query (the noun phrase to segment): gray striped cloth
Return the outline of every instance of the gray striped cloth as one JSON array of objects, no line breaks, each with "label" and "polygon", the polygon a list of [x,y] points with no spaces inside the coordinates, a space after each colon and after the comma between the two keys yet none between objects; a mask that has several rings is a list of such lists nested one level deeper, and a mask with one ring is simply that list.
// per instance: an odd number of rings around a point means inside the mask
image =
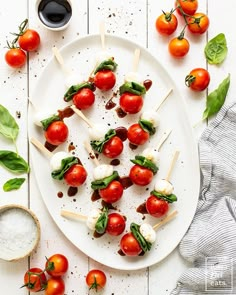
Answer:
[{"label": "gray striped cloth", "polygon": [[179,250],[183,258],[192,263],[192,268],[186,270],[179,279],[176,287],[171,293],[171,295],[184,294],[193,295],[206,294],[217,295],[236,294],[236,102],[227,106],[223,106],[213,122],[206,128],[201,137],[199,143],[200,164],[201,172],[201,185],[198,205],[195,216],[188,231],[180,243]]}]

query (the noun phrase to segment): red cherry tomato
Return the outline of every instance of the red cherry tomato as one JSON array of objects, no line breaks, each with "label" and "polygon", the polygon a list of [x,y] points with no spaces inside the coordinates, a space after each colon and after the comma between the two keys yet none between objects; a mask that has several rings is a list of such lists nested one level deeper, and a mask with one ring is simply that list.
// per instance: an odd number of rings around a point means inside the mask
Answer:
[{"label": "red cherry tomato", "polygon": [[67,140],[69,132],[67,125],[62,121],[54,121],[49,125],[44,134],[47,142],[48,142],[51,144],[56,146],[61,144],[65,142]]},{"label": "red cherry tomato", "polygon": [[31,268],[25,273],[24,278],[24,284],[23,286],[27,288],[30,292],[38,292],[45,289],[45,288],[47,284],[47,280],[45,275],[42,269],[38,268]]},{"label": "red cherry tomato", "polygon": [[188,29],[189,29],[191,33],[196,34],[202,34],[206,32],[208,28],[210,23],[209,19],[207,15],[203,13],[195,13],[193,16],[188,18]]},{"label": "red cherry tomato", "polygon": [[106,233],[110,234],[108,235],[116,236],[120,235],[125,230],[126,222],[125,217],[117,213],[110,213],[108,216],[108,221],[106,229]]},{"label": "red cherry tomato", "polygon": [[180,7],[184,13],[188,15],[192,15],[197,11],[198,7],[198,0],[179,0],[175,2],[175,6],[177,7],[177,11],[180,15],[182,15],[181,11],[178,7],[180,6]]},{"label": "red cherry tomato", "polygon": [[18,68],[24,66],[26,62],[26,55],[24,51],[18,48],[11,48],[6,52],[5,56],[5,60],[9,66],[13,67],[14,68]]},{"label": "red cherry tomato", "polygon": [[104,201],[108,203],[113,203],[118,201],[122,197],[123,193],[123,187],[119,181],[115,180],[113,180],[106,188],[102,189],[99,190],[99,194]]},{"label": "red cherry tomato", "polygon": [[140,245],[134,236],[131,232],[127,233],[121,238],[120,244],[120,247],[123,253],[127,256],[137,256],[142,253],[142,249]]},{"label": "red cherry tomato", "polygon": [[109,90],[113,88],[116,82],[116,77],[114,73],[110,70],[101,70],[103,71],[98,71],[95,75],[94,79],[94,83],[96,87],[103,91],[105,91]]},{"label": "red cherry tomato", "polygon": [[34,51],[39,47],[40,43],[40,38],[39,34],[35,30],[29,29],[27,29],[23,34],[19,36],[18,42],[20,47],[24,50],[29,51]]},{"label": "red cherry tomato", "polygon": [[138,113],[142,108],[143,106],[143,100],[142,96],[133,94],[128,92],[126,92],[122,94],[119,101],[120,106],[123,111],[127,113],[134,114]]},{"label": "red cherry tomato", "polygon": [[158,218],[162,217],[168,212],[169,208],[169,204],[168,202],[153,195],[152,195],[147,199],[146,204],[146,209],[149,214],[154,217]]},{"label": "red cherry tomato", "polygon": [[196,68],[192,70],[191,70],[189,74],[185,77],[185,82],[186,86],[190,87],[192,90],[197,91],[201,91],[205,90],[208,86],[210,82],[210,75],[208,71],[203,68]]},{"label": "red cherry tomato", "polygon": [[93,105],[95,100],[95,96],[93,92],[93,91],[88,88],[83,88],[79,91],[73,97],[73,102],[76,107],[77,108],[83,110],[87,109]]},{"label": "red cherry tomato", "polygon": [[55,277],[50,277],[47,282],[47,286],[45,290],[45,295],[64,295],[65,288],[65,284],[63,279],[59,277],[53,278]]},{"label": "red cherry tomato", "polygon": [[131,169],[129,175],[129,177],[134,184],[142,186],[146,186],[147,185],[152,181],[153,177],[153,173],[151,170],[144,167],[138,165],[134,165]]},{"label": "red cherry tomato", "polygon": [[188,40],[184,38],[176,37],[178,38],[173,38],[169,43],[168,48],[171,55],[176,58],[181,58],[185,56],[188,52],[190,47]]},{"label": "red cherry tomato", "polygon": [[91,289],[95,289],[96,292],[104,288],[106,284],[106,276],[104,272],[100,270],[96,269],[92,269],[94,270],[90,270],[86,276],[86,282],[90,290]]},{"label": "red cherry tomato", "polygon": [[64,177],[65,182],[70,186],[75,187],[82,185],[85,181],[87,177],[87,173],[85,169],[82,165],[78,164],[74,164],[76,165],[73,165],[65,172]]},{"label": "red cherry tomato", "polygon": [[156,29],[160,34],[165,35],[170,35],[176,30],[178,23],[178,21],[176,17],[173,13],[166,12],[162,14],[157,18],[155,23]]},{"label": "red cherry tomato", "polygon": [[122,153],[123,149],[123,143],[121,139],[117,136],[113,136],[110,140],[105,143],[103,149],[102,153],[107,157],[110,158],[114,158],[118,156]]},{"label": "red cherry tomato", "polygon": [[57,277],[63,276],[67,271],[69,266],[67,258],[64,255],[60,254],[55,254],[48,258],[45,265],[45,268],[47,272],[50,276]]},{"label": "red cherry tomato", "polygon": [[136,123],[132,125],[128,128],[127,135],[127,137],[131,144],[137,145],[141,145],[145,144],[148,140],[150,136],[149,133],[144,130],[143,129],[140,125],[141,124]]}]

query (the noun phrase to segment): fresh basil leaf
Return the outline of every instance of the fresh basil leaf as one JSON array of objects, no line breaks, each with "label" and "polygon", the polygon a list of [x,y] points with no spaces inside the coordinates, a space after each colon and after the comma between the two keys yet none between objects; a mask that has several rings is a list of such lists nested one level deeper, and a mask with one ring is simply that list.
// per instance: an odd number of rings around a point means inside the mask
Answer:
[{"label": "fresh basil leaf", "polygon": [[116,131],[114,129],[110,129],[105,135],[104,140],[100,141],[96,140],[90,142],[91,145],[94,150],[100,153],[102,152],[104,144],[108,141],[113,137],[116,135]]},{"label": "fresh basil leaf", "polygon": [[142,128],[143,130],[147,132],[151,135],[154,135],[156,131],[156,129],[151,122],[144,119],[140,119],[138,123],[139,123],[139,124]]},{"label": "fresh basil leaf", "polygon": [[112,181],[120,177],[119,176],[119,175],[117,171],[114,171],[112,175],[99,180],[98,180],[91,182],[91,188],[94,190],[99,189],[103,189],[107,187]]},{"label": "fresh basil leaf", "polygon": [[144,95],[146,92],[146,88],[142,85],[135,82],[125,82],[124,84],[120,86],[119,91],[121,96],[124,92],[125,92],[134,93],[132,94],[139,95]]},{"label": "fresh basil leaf", "polygon": [[21,156],[14,152],[5,150],[0,150],[0,165],[1,165],[6,168],[12,172],[16,174],[24,173],[28,173],[30,169],[28,164]]},{"label": "fresh basil leaf", "polygon": [[229,73],[228,77],[223,80],[216,90],[215,90],[208,95],[206,104],[206,108],[203,114],[203,116],[202,120],[204,120],[215,114],[220,110],[223,105],[225,101],[226,96],[230,85],[230,75]]},{"label": "fresh basil leaf", "polygon": [[176,201],[177,201],[177,199],[176,195],[173,194],[169,195],[165,195],[158,192],[154,190],[155,191],[153,191],[150,193],[160,199],[162,199],[168,202],[168,203],[172,203]]},{"label": "fresh basil leaf", "polygon": [[106,208],[104,208],[95,225],[95,231],[100,234],[103,234],[105,231],[107,226],[108,220],[108,209]]},{"label": "fresh basil leaf", "polygon": [[218,64],[222,63],[225,59],[227,55],[228,50],[227,45],[226,39],[224,34],[222,32],[215,37],[210,40],[206,45],[204,51],[206,58],[209,64]]},{"label": "fresh basil leaf", "polygon": [[156,174],[159,168],[151,161],[145,157],[140,155],[136,155],[135,158],[136,159],[129,160],[133,163],[146,168],[150,170],[155,174]]},{"label": "fresh basil leaf", "polygon": [[139,230],[140,226],[139,225],[135,223],[131,223],[130,228],[131,231],[134,236],[138,242],[143,251],[146,252],[150,250],[152,246],[152,244],[150,242],[146,241],[142,234],[141,234]]},{"label": "fresh basil leaf", "polygon": [[62,159],[61,164],[61,165],[60,169],[52,171],[51,174],[51,175],[53,179],[62,180],[65,173],[71,166],[78,163],[78,159],[76,157],[72,156],[73,157],[70,157]]},{"label": "fresh basil leaf", "polygon": [[71,100],[72,100],[73,96],[79,91],[84,88],[87,88],[93,91],[94,87],[93,83],[89,82],[84,82],[76,85],[72,85],[67,91],[64,95],[64,100],[67,102]]},{"label": "fresh basil leaf", "polygon": [[14,143],[19,133],[19,127],[15,120],[9,112],[4,106],[0,105],[0,133],[5,137],[11,139]]},{"label": "fresh basil leaf", "polygon": [[4,191],[7,192],[12,191],[10,190],[15,190],[19,189],[24,182],[25,182],[25,178],[14,178],[12,179],[11,179],[4,183],[3,188]]},{"label": "fresh basil leaf", "polygon": [[94,72],[95,75],[98,71],[106,70],[110,70],[114,72],[115,71],[117,67],[117,63],[115,63],[114,59],[110,59],[106,60],[99,64],[96,68]]},{"label": "fresh basil leaf", "polygon": [[41,121],[40,121],[43,127],[43,131],[44,130],[46,131],[50,124],[51,124],[56,121],[60,121],[61,120],[59,116],[60,115],[54,115],[52,116]]}]

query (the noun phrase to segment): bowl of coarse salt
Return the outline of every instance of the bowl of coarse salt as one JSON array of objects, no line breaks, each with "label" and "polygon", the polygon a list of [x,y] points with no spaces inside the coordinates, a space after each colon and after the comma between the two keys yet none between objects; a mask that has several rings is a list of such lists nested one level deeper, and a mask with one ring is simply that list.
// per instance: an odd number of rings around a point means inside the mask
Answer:
[{"label": "bowl of coarse salt", "polygon": [[34,213],[29,209],[20,205],[6,205],[1,207],[0,208],[0,259],[8,261],[13,261],[28,257],[37,246],[40,238],[40,225],[38,220]]}]

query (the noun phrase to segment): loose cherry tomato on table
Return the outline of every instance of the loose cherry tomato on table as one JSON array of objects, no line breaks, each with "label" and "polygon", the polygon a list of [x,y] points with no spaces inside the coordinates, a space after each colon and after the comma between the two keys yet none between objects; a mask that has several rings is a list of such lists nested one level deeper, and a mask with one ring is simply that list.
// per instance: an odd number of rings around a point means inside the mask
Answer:
[{"label": "loose cherry tomato on table", "polygon": [[162,217],[168,212],[169,208],[169,204],[168,202],[153,195],[152,195],[150,196],[149,196],[146,202],[146,209],[149,214],[154,217],[158,218]]},{"label": "loose cherry tomato on table", "polygon": [[176,58],[181,58],[185,56],[188,52],[190,47],[188,40],[183,37],[179,36],[180,37],[174,38],[169,42],[168,48],[171,55]]},{"label": "loose cherry tomato on table", "polygon": [[178,21],[175,15],[171,12],[165,12],[162,14],[157,18],[155,23],[156,29],[160,34],[165,35],[170,35],[176,30],[178,23]]},{"label": "loose cherry tomato on table", "polygon": [[191,33],[196,34],[202,34],[206,32],[208,28],[210,23],[209,19],[207,15],[203,13],[195,13],[194,15],[188,18],[188,29],[189,29]]},{"label": "loose cherry tomato on table", "polygon": [[106,275],[103,271],[96,269],[92,269],[94,270],[90,270],[86,276],[86,282],[89,288],[89,290],[94,289],[96,290],[94,291],[98,291],[104,288],[106,284]]},{"label": "loose cherry tomato on table", "polygon": [[82,165],[78,164],[74,164],[65,172],[64,177],[65,182],[70,186],[75,187],[82,185],[85,181],[87,177],[87,173],[85,169]]},{"label": "loose cherry tomato on table", "polygon": [[190,87],[192,90],[197,91],[201,91],[205,90],[208,86],[210,82],[210,75],[208,71],[203,68],[196,68],[192,70],[191,70],[189,74],[185,77],[185,82],[186,86]]},{"label": "loose cherry tomato on table", "polygon": [[116,213],[111,213],[109,214],[108,215],[108,221],[106,229],[106,233],[110,234],[108,235],[116,236],[120,235],[124,230],[126,225],[126,221],[124,217],[120,214]]},{"label": "loose cherry tomato on table", "polygon": [[131,144],[136,145],[141,145],[145,144],[148,140],[150,136],[148,132],[143,129],[140,124],[136,123],[130,126],[127,131],[127,137]]},{"label": "loose cherry tomato on table", "polygon": [[37,31],[30,29],[28,29],[21,33],[20,34],[18,40],[19,46],[24,50],[30,52],[30,51],[34,51],[39,48],[40,42],[40,37]]},{"label": "loose cherry tomato on table", "polygon": [[59,277],[52,277],[48,279],[47,284],[45,291],[45,295],[64,295],[65,288],[65,284],[63,279]]},{"label": "loose cherry tomato on table", "polygon": [[97,88],[103,91],[105,91],[109,90],[113,88],[116,82],[116,77],[112,70],[101,70],[96,73],[94,79],[94,83]]},{"label": "loose cherry tomato on table", "polygon": [[59,277],[63,275],[67,272],[68,268],[68,261],[66,257],[64,255],[60,254],[55,254],[53,255],[47,259],[45,266],[46,272],[51,276],[55,277]]},{"label": "loose cherry tomato on table", "polygon": [[[198,7],[198,0],[177,0],[175,3],[176,8],[177,6],[177,12],[181,15],[182,15],[181,8],[182,10],[183,12],[188,15],[192,15],[197,11]],[[178,8],[179,6],[180,8]]]},{"label": "loose cherry tomato on table", "polygon": [[141,110],[143,106],[143,98],[141,95],[137,95],[132,93],[126,92],[124,92],[121,96],[119,102],[121,108],[125,113],[134,114],[138,113]]},{"label": "loose cherry tomato on table", "polygon": [[104,201],[108,203],[112,203],[116,202],[121,199],[121,198],[123,194],[123,187],[119,181],[115,180],[114,180],[109,183],[109,184],[106,188],[102,189],[99,190],[99,194]]},{"label": "loose cherry tomato on table", "polygon": [[25,273],[24,278],[24,285],[21,287],[25,287],[31,292],[38,292],[45,289],[45,288],[47,284],[47,280],[45,274],[42,269],[38,268],[31,268]]},{"label": "loose cherry tomato on table", "polygon": [[121,238],[120,243],[120,247],[123,253],[127,256],[137,256],[142,253],[142,249],[140,245],[134,236],[130,231],[129,233],[127,233]]},{"label": "loose cherry tomato on table", "polygon": [[149,169],[139,165],[134,165],[130,170],[129,177],[134,184],[142,186],[146,186],[147,185],[152,181],[153,177],[153,172]]},{"label": "loose cherry tomato on table", "polygon": [[87,109],[93,105],[95,100],[95,96],[93,92],[93,91],[88,88],[82,88],[81,90],[76,93],[73,97],[73,102],[76,107],[77,108],[83,110]]},{"label": "loose cherry tomato on table", "polygon": [[49,125],[44,134],[47,142],[48,142],[51,144],[56,146],[61,144],[65,142],[67,140],[69,132],[67,125],[62,121],[54,121]]},{"label": "loose cherry tomato on table", "polygon": [[5,55],[5,60],[10,67],[17,68],[24,66],[26,62],[26,55],[24,51],[22,49],[18,48],[9,48]]},{"label": "loose cherry tomato on table", "polygon": [[106,157],[110,158],[114,158],[118,156],[122,153],[123,149],[123,143],[121,139],[117,136],[113,136],[112,138],[105,143],[103,148],[102,152]]}]

